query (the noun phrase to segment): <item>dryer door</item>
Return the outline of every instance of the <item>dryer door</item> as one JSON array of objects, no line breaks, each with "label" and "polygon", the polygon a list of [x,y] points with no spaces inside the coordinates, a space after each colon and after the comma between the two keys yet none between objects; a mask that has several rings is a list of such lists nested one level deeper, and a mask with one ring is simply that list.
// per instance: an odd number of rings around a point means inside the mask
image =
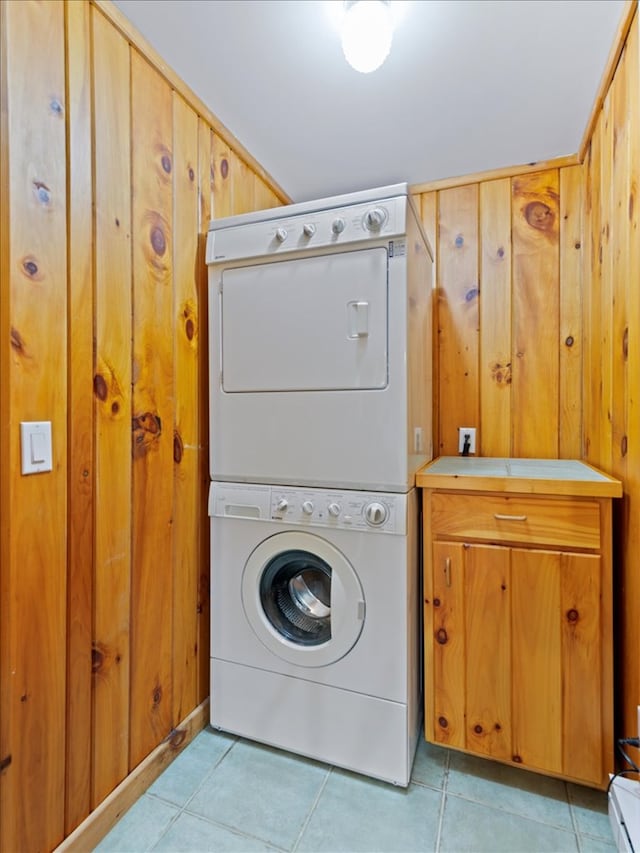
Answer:
[{"label": "dryer door", "polygon": [[359,580],[349,561],[338,549],[321,537],[304,532],[289,531],[274,535],[255,548],[247,561],[242,578],[242,601],[247,620],[260,641],[272,652],[285,661],[305,667],[317,667],[327,665],[340,659],[355,645],[361,633],[365,616],[365,600]]}]

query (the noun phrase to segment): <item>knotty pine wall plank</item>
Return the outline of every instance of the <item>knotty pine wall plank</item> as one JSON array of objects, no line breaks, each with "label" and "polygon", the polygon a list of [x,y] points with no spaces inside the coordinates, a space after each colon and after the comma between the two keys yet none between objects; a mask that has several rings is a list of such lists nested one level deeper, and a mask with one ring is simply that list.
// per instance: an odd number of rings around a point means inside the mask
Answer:
[{"label": "knotty pine wall plank", "polygon": [[[56,845],[64,837],[67,595],[67,251],[65,45],[64,5],[57,3],[23,3],[4,3],[2,11],[4,81],[2,157],[6,159],[2,217],[8,216],[5,204],[10,205],[11,219],[5,222],[3,245],[10,259],[3,284],[2,307],[8,318],[1,326],[11,334],[3,339],[2,395],[8,400],[9,430],[2,474],[3,509],[10,516],[3,520],[2,578],[0,612],[2,653],[0,667],[0,759],[7,760],[0,782],[0,850],[44,850]],[[21,475],[20,421],[50,421],[52,433],[52,471]]]},{"label": "knotty pine wall plank", "polygon": [[132,157],[133,340],[132,487],[132,553],[130,770],[134,768],[172,729],[172,717],[173,545],[173,444],[175,363],[174,358],[173,184],[172,89],[135,49],[131,55]]},{"label": "knotty pine wall plank", "polygon": [[207,519],[201,516],[199,456],[199,439],[200,407],[207,405],[207,397],[200,397],[199,371],[201,366],[199,329],[208,319],[201,316],[197,277],[194,273],[194,258],[198,257],[199,211],[198,182],[198,116],[175,91],[173,97],[173,174],[174,178],[173,211],[173,258],[175,305],[174,309],[175,397],[175,420],[173,440],[174,482],[173,534],[174,542],[173,567],[173,699],[172,726],[176,727],[197,704],[197,619],[199,547],[199,528]]},{"label": "knotty pine wall plank", "polygon": [[517,456],[558,458],[559,390],[559,184],[557,169],[512,179],[512,241],[513,259],[512,325],[513,345],[512,372],[512,455]]},{"label": "knotty pine wall plank", "polygon": [[69,293],[69,362],[68,434],[69,438],[68,573],[67,696],[66,703],[66,791],[65,834],[70,833],[91,812],[92,657],[94,504],[93,499],[95,477],[94,463],[93,360],[94,333],[93,254],[94,243],[92,205],[93,201],[91,57],[91,12],[88,4],[72,3],[66,6],[67,82],[67,118],[69,207],[68,211]]},{"label": "knotty pine wall plank", "polygon": [[96,807],[129,772],[130,661],[130,641],[132,510],[131,497],[132,333],[131,253],[130,60],[128,43],[93,6],[93,119],[95,179],[94,195],[95,309],[95,370],[93,382],[95,429],[95,534],[94,551],[93,653],[92,808]]}]

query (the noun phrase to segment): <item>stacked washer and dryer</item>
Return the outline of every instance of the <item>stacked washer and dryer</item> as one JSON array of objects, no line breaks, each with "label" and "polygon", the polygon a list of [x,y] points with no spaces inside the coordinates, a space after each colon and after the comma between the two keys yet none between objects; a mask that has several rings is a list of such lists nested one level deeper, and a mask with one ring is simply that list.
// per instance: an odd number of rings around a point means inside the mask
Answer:
[{"label": "stacked washer and dryer", "polygon": [[420,640],[419,519],[415,471],[431,458],[431,344],[432,254],[405,184],[211,221],[207,242],[210,318],[211,723],[214,727],[404,786],[409,782],[420,722]]}]

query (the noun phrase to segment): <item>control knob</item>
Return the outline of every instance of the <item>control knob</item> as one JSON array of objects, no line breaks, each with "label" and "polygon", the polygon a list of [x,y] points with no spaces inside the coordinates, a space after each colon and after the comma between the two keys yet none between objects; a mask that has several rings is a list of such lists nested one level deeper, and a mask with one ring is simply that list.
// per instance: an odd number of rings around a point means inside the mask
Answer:
[{"label": "control knob", "polygon": [[281,228],[277,228],[275,234],[277,240],[281,243],[285,241],[288,235],[287,229]]},{"label": "control knob", "polygon": [[365,225],[368,230],[375,231],[379,230],[385,222],[385,212],[380,208],[373,208],[366,213],[364,219]]},{"label": "control knob", "polygon": [[346,223],[343,217],[338,217],[333,221],[332,226],[332,232],[337,235],[343,232],[346,226]]},{"label": "control knob", "polygon": [[367,523],[373,526],[379,526],[387,520],[388,514],[388,509],[384,504],[375,501],[368,504],[365,508],[365,519]]},{"label": "control knob", "polygon": [[312,223],[307,223],[303,225],[303,232],[305,236],[310,237],[314,235],[316,231],[316,226]]},{"label": "control knob", "polygon": [[286,498],[280,498],[277,502],[276,507],[277,512],[285,512],[288,508],[289,504]]},{"label": "control knob", "polygon": [[311,515],[314,510],[314,506],[313,502],[309,500],[305,500],[302,504],[302,508],[303,512],[307,515]]},{"label": "control knob", "polygon": [[328,513],[334,518],[339,516],[341,509],[340,505],[335,502],[331,502],[328,506]]}]

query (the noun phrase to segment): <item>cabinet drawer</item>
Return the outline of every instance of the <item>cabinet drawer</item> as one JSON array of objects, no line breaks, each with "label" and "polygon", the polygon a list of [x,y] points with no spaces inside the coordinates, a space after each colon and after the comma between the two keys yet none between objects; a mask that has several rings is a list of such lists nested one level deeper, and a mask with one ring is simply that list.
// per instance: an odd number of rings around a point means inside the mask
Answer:
[{"label": "cabinet drawer", "polygon": [[531,499],[519,497],[440,493],[436,492],[431,495],[431,517],[434,536],[447,536],[487,541],[499,541],[579,548],[600,549],[600,529],[599,504],[595,501],[585,501],[542,498]]}]

